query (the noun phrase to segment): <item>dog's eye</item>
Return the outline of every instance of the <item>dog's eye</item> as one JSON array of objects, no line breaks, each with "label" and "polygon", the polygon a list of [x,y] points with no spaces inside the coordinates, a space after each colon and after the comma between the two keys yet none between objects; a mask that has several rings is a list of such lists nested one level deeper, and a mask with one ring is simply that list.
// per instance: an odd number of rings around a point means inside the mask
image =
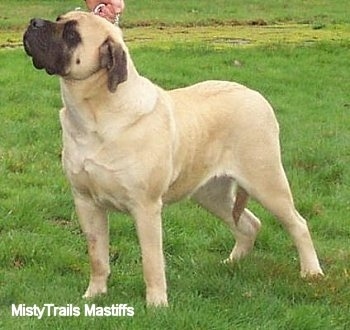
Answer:
[{"label": "dog's eye", "polygon": [[81,39],[79,33],[75,30],[76,22],[68,22],[65,26],[63,32],[63,38],[67,43],[69,46],[73,47],[78,45],[81,41]]},{"label": "dog's eye", "polygon": [[64,37],[66,41],[70,43],[74,43],[79,37],[77,33],[74,31],[70,31],[64,34],[66,35]]}]

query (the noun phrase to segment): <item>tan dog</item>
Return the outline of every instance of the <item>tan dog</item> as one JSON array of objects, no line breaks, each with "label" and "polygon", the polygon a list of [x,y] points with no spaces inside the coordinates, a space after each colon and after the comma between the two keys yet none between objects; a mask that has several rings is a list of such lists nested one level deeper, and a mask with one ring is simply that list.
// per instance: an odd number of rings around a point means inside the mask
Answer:
[{"label": "tan dog", "polygon": [[232,261],[243,257],[252,249],[261,222],[245,206],[250,195],[257,200],[280,220],[292,237],[299,253],[302,276],[323,274],[306,223],[295,209],[288,182],[281,163],[278,125],[271,106],[259,93],[236,83],[221,81],[207,81],[185,88],[165,91],[137,73],[129,54],[120,30],[105,20],[89,13],[72,12],[58,18],[56,23],[33,18],[24,36],[24,46],[36,67],[60,76],[62,96],[65,107],[60,114],[64,141],[63,164],[72,186],[76,208],[82,228],[87,237],[92,276],[85,297],[92,297],[107,291],[106,283],[110,272],[107,210],[128,211],[135,220],[142,252],[143,268],[147,291],[147,304],[152,305],[167,305],[167,298],[162,239],[161,211],[163,205],[189,196],[225,222],[234,234],[236,242],[228,260]]}]

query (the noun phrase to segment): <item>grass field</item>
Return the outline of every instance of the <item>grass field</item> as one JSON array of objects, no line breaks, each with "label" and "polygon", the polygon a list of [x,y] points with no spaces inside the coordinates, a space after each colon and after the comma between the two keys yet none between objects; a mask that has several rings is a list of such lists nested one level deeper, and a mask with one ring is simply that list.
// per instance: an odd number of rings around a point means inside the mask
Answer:
[{"label": "grass field", "polygon": [[62,12],[83,4],[79,1],[20,1],[0,4],[0,222],[0,329],[270,329],[349,329],[350,273],[349,225],[350,199],[350,55],[350,24],[348,0],[336,1],[242,1],[187,1],[181,6],[173,1],[127,0],[127,9],[123,17],[124,33],[134,60],[140,72],[165,88],[174,88],[206,79],[234,80],[258,90],[273,104],[280,124],[283,158],[298,209],[308,220],[326,277],[317,281],[306,281],[299,278],[299,268],[296,251],[290,239],[273,217],[252,201],[249,206],[262,219],[263,227],[252,255],[232,266],[219,263],[229,255],[234,242],[230,234],[221,223],[189,201],[183,202],[165,209],[163,218],[170,308],[157,310],[146,310],[139,248],[133,224],[127,215],[112,215],[110,219],[112,272],[108,294],[87,304],[102,306],[124,303],[134,307],[135,315],[131,317],[42,317],[11,317],[11,304],[42,305],[50,303],[60,306],[75,305],[83,311],[85,302],[81,297],[88,283],[89,269],[85,241],[77,222],[69,186],[62,172],[60,160],[61,142],[58,112],[61,106],[58,80],[34,69],[20,46],[22,32],[30,18],[34,16],[54,18]]}]

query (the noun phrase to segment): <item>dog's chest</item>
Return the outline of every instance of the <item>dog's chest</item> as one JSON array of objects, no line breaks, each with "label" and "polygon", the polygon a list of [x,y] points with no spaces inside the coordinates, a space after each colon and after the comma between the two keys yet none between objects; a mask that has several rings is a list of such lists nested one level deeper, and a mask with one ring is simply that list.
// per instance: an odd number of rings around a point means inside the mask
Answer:
[{"label": "dog's chest", "polygon": [[104,207],[117,209],[122,211],[127,210],[129,202],[128,192],[125,182],[125,171],[117,165],[122,163],[120,154],[116,148],[103,142],[97,134],[91,134],[72,137],[63,130],[63,140],[64,144],[63,153],[63,165],[67,176],[72,186],[74,191],[87,195],[95,200],[96,203]]}]

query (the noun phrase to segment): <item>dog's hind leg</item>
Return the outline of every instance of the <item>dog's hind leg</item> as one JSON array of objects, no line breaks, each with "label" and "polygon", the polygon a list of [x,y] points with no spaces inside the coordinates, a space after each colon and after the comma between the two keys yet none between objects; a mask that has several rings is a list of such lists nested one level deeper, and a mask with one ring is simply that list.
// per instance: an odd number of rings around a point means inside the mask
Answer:
[{"label": "dog's hind leg", "polygon": [[245,208],[245,206],[249,197],[239,186],[237,189],[236,198],[234,193],[235,187],[235,183],[233,179],[227,176],[221,176],[212,178],[195,192],[192,197],[197,203],[224,221],[232,232],[236,241],[233,249],[227,261],[237,260],[248,254],[253,247],[257,235],[261,225],[259,219],[251,212]]},{"label": "dog's hind leg", "polygon": [[[244,157],[250,157],[242,160],[245,165],[239,169],[237,179],[238,183],[254,198],[273,214],[274,214],[287,230],[291,236],[295,244],[299,254],[301,270],[301,276],[316,275],[321,275],[322,273],[306,221],[296,210],[294,204],[288,181],[282,166],[278,147],[272,149],[273,143],[269,143],[271,148],[269,152],[260,153],[259,161],[251,161],[258,154],[258,150],[252,150],[250,154],[246,153]],[[257,148],[263,148],[256,143]]]}]

